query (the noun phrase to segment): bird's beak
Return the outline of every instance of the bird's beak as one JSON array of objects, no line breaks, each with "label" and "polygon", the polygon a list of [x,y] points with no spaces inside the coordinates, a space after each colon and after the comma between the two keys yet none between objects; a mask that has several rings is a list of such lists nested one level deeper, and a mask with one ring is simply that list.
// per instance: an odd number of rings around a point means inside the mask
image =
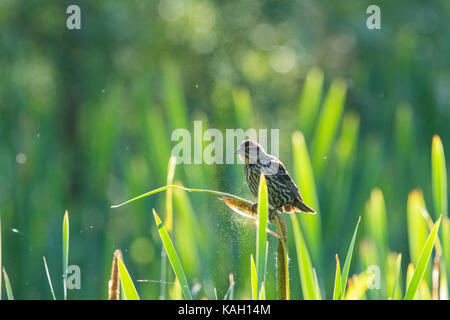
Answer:
[{"label": "bird's beak", "polygon": [[236,154],[242,154],[243,153],[242,150],[242,146],[241,146],[233,152]]}]

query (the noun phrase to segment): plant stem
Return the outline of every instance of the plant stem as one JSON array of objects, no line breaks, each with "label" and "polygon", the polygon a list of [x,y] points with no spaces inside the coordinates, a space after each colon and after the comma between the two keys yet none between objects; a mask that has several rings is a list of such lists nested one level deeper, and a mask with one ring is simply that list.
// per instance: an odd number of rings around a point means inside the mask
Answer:
[{"label": "plant stem", "polygon": [[290,299],[288,262],[287,247],[286,243],[287,237],[286,225],[284,220],[280,213],[277,212],[274,216],[278,234],[281,236],[278,240],[277,263],[277,269],[278,291],[278,300],[288,300]]}]

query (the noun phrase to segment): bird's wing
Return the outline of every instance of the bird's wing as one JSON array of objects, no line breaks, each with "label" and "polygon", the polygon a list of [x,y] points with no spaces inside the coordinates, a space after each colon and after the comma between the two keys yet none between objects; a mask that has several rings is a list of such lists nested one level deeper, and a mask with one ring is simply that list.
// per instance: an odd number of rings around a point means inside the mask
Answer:
[{"label": "bird's wing", "polygon": [[297,186],[289,174],[284,165],[284,164],[279,161],[279,168],[277,177],[281,183],[287,187],[290,191],[298,196],[299,200],[303,202],[302,196],[301,195]]}]

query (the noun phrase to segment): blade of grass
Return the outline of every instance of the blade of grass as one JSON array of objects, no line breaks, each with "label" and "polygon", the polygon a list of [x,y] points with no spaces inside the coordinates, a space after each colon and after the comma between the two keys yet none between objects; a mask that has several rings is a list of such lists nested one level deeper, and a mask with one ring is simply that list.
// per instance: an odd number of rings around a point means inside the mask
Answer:
[{"label": "blade of grass", "polygon": [[177,67],[173,62],[169,61],[165,61],[162,68],[163,84],[164,84],[163,89],[165,100],[165,104],[167,108],[168,114],[168,119],[170,120],[172,128],[187,128],[187,110],[183,93],[180,77],[179,71]]},{"label": "blade of grass", "polygon": [[320,290],[320,288],[317,275],[316,270],[317,269],[313,268],[314,282],[315,288],[315,292],[318,300],[322,300]]},{"label": "blade of grass", "polygon": [[44,265],[46,272],[47,277],[51,292],[53,299],[53,300],[57,300],[56,299],[52,283],[48,267],[45,256],[43,256]]},{"label": "blade of grass", "polygon": [[344,296],[345,297],[347,282],[350,266],[352,258],[353,250],[357,234],[358,228],[361,218],[362,217],[359,217],[353,235],[347,254],[344,265],[342,273],[342,279],[341,300]]},{"label": "blade of grass", "polygon": [[3,266],[3,271],[5,286],[6,291],[8,300],[14,300],[14,297],[10,281],[6,271],[4,267]]},{"label": "blade of grass", "polygon": [[[146,197],[160,192],[169,190],[170,188],[174,188],[186,191],[191,192],[207,193],[215,195],[220,196],[224,201],[234,212],[239,214],[244,217],[251,220],[256,221],[256,218],[239,210],[237,210],[236,203],[239,203],[239,209],[244,205],[250,208],[254,204],[250,201],[240,197],[227,193],[217,191],[213,190],[188,188],[178,185],[166,185],[143,194],[117,205],[112,205],[111,208],[117,208],[135,201]],[[274,236],[278,238],[279,236],[275,233],[268,229],[266,231]]]},{"label": "blade of grass", "polygon": [[185,299],[193,300],[192,298],[188,283],[182,266],[175,249],[167,231],[161,221],[155,210],[153,208],[153,213],[158,230],[160,236],[167,254],[173,270],[179,282]]},{"label": "blade of grass", "polygon": [[445,155],[442,143],[440,137],[434,134],[432,142],[432,187],[434,204],[435,212],[435,217],[442,215],[446,218],[448,216],[447,207],[448,203],[447,194],[447,174],[445,160]]},{"label": "blade of grass", "polygon": [[[1,230],[2,226],[1,223],[1,217],[0,219],[0,270],[2,267],[2,234]],[[2,276],[0,271],[0,301],[2,297],[1,295],[2,291]]]},{"label": "blade of grass", "polygon": [[[165,224],[164,222],[166,229],[169,233],[172,231],[173,217],[173,207],[172,198],[173,192],[172,194],[172,189],[168,189],[166,195],[166,209]],[[172,185],[175,172],[176,164],[176,158],[175,156],[171,156],[169,161],[168,168],[167,181],[167,185]]]},{"label": "blade of grass", "polygon": [[302,232],[295,213],[290,215],[293,229],[299,269],[302,290],[303,296],[305,300],[317,300],[318,296],[315,289],[315,283],[313,270],[307,246],[303,238]]},{"label": "blade of grass", "polygon": [[347,86],[344,80],[340,79],[334,79],[331,84],[324,102],[323,108],[320,113],[316,129],[313,140],[313,144],[312,161],[314,170],[316,177],[320,179],[327,162],[326,159],[329,155],[330,150],[334,140],[341,118],[343,112]]},{"label": "blade of grass", "polygon": [[[167,284],[169,281],[168,274],[169,274],[168,270],[167,255],[165,252],[164,246],[162,246],[161,259],[161,277],[164,281],[161,282],[160,293],[160,299],[166,299]],[[166,205],[165,226],[169,234],[172,230],[173,222],[173,194],[172,189],[168,189],[166,195]],[[167,181],[167,185],[172,185],[176,166],[176,157],[171,156],[169,160],[168,166]]]},{"label": "blade of grass", "polygon": [[253,260],[253,255],[251,255],[251,292],[252,300],[257,300],[258,294],[257,296],[258,291],[257,284],[258,280],[257,279],[257,273],[254,258]]},{"label": "blade of grass", "polygon": [[408,161],[412,158],[413,148],[414,144],[413,143],[414,132],[413,121],[413,112],[411,106],[407,104],[400,104],[396,109],[396,114],[394,134],[395,148],[397,155],[398,159],[404,162]]},{"label": "blade of grass", "polygon": [[392,290],[390,296],[392,300],[396,299],[397,296],[398,298],[398,293],[396,293],[400,291],[400,287],[401,269],[401,265],[402,255],[400,252],[397,256],[396,260],[396,264],[395,269],[396,273],[395,278],[393,282]]},{"label": "blade of grass", "polygon": [[238,125],[238,127],[243,128],[249,127],[249,125],[252,126],[251,123],[248,122],[255,118],[252,111],[252,106],[251,102],[250,95],[247,89],[242,88],[240,89],[236,89],[232,91],[232,95],[234,107],[235,115],[235,119]]},{"label": "blade of grass", "polygon": [[117,205],[112,205],[111,208],[117,208],[135,201],[151,195],[154,194],[164,191],[166,191],[171,188],[175,188],[183,190],[190,192],[194,192],[207,193],[215,195],[222,197],[232,198],[245,203],[249,203],[252,204],[251,202],[243,198],[227,193],[212,190],[202,189],[197,189],[189,188],[178,185],[168,185],[161,187],[148,192],[133,198],[122,203]]},{"label": "blade of grass", "polygon": [[192,204],[187,193],[183,190],[175,190],[174,195],[174,202],[178,219],[175,220],[176,225],[173,238],[179,240],[174,242],[174,246],[177,247],[180,259],[182,263],[184,270],[190,274],[192,274],[198,270],[201,270],[202,262],[201,260],[200,249],[208,250],[208,242],[203,238],[206,234],[203,229],[202,231]]},{"label": "blade of grass", "polygon": [[258,226],[256,244],[256,257],[257,277],[258,281],[257,286],[257,292],[260,293],[261,288],[261,284],[264,280],[264,271],[266,263],[265,258],[267,232],[266,232],[268,212],[268,196],[267,185],[265,177],[261,172],[259,185],[258,190],[258,203],[257,208],[258,214]]},{"label": "blade of grass", "polygon": [[[313,171],[311,165],[307,148],[303,134],[297,130],[292,136],[293,153],[295,170],[295,179],[299,184],[305,204],[306,203],[318,212],[320,211]],[[309,215],[301,215],[299,219],[305,231],[305,238],[311,251],[312,259],[316,265],[320,265],[320,256],[322,245],[321,246],[322,239],[321,222],[320,217]]]},{"label": "blade of grass", "polygon": [[446,268],[445,267],[447,274],[446,278],[449,280],[448,287],[450,287],[450,219],[447,217],[443,217],[442,226],[442,242],[444,261]]},{"label": "blade of grass", "polygon": [[125,300],[140,300],[139,296],[134,285],[132,280],[122,260],[123,259],[118,258],[117,261],[118,261],[118,265],[121,284],[122,288],[123,296]]},{"label": "blade of grass", "polygon": [[385,203],[382,191],[377,188],[372,190],[369,201],[367,202],[365,211],[366,217],[365,224],[368,237],[374,241],[377,255],[377,263],[384,271],[387,251],[387,229],[386,212]]},{"label": "blade of grass", "polygon": [[333,300],[339,300],[340,298],[342,286],[341,276],[341,272],[339,258],[337,254],[336,255],[336,266],[335,279],[333,295]]},{"label": "blade of grass", "polygon": [[265,289],[264,282],[262,282],[260,295],[259,296],[259,300],[266,300],[265,293]]},{"label": "blade of grass", "polygon": [[67,300],[67,270],[68,266],[69,248],[69,217],[67,209],[65,212],[63,223],[63,237],[62,241],[63,249],[63,270],[64,290],[64,300]]},{"label": "blade of grass", "polygon": [[439,299],[442,300],[448,300],[449,298],[447,282],[447,277],[445,268],[445,264],[441,263],[440,272],[439,294]]},{"label": "blade of grass", "polygon": [[436,239],[440,224],[442,215],[435,224],[426,241],[423,248],[418,261],[416,265],[415,270],[404,297],[405,300],[409,300],[413,299],[416,293],[423,278],[425,271],[427,265]]},{"label": "blade of grass", "polygon": [[320,102],[322,95],[323,80],[324,76],[322,71],[317,68],[313,68],[308,71],[306,76],[299,104],[298,118],[300,127],[307,137],[310,137],[313,127],[316,122],[316,118],[319,110]]},{"label": "blade of grass", "polygon": [[234,285],[235,287],[234,277],[232,273],[229,274],[229,279],[230,285],[224,297],[224,300],[233,300],[234,298]]},{"label": "blade of grass", "polygon": [[[424,199],[421,190],[417,189],[411,192],[408,196],[407,207],[407,215],[408,237],[409,246],[411,262],[416,266],[418,262],[421,252],[426,240],[429,233],[427,223],[422,214],[427,211],[426,210]],[[430,279],[430,268],[428,267],[425,272],[425,279]]]}]

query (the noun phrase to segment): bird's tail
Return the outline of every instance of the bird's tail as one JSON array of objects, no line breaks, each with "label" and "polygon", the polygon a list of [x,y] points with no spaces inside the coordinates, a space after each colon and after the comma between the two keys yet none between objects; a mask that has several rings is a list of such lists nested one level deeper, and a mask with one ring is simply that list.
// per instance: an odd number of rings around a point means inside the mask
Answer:
[{"label": "bird's tail", "polygon": [[302,201],[299,199],[298,199],[295,204],[295,208],[293,209],[299,209],[294,211],[307,213],[314,214],[317,212],[315,210],[311,208]]}]

